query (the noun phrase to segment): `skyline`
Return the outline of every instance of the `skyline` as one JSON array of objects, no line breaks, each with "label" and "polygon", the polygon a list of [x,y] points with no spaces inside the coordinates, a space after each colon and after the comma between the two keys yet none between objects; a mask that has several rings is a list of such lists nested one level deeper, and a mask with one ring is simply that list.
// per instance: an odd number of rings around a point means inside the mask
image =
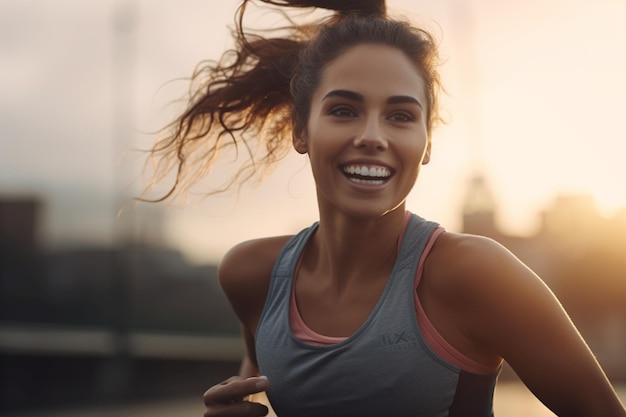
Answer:
[{"label": "skyline", "polygon": [[[536,214],[558,193],[588,193],[596,199],[601,212],[609,215],[626,204],[626,163],[626,126],[620,121],[626,93],[626,30],[621,23],[626,15],[626,3],[616,0],[530,1],[516,8],[494,0],[452,1],[419,5],[407,0],[388,1],[390,12],[405,12],[415,22],[429,28],[441,42],[442,76],[448,94],[443,97],[443,113],[450,122],[434,132],[432,162],[422,170],[415,190],[409,195],[408,208],[455,231],[459,226],[458,214],[470,175],[477,171],[485,174],[496,196],[502,228],[513,234],[528,234],[537,224]],[[111,241],[133,213],[129,206],[116,221],[120,202],[140,192],[140,167],[145,157],[130,148],[149,148],[155,137],[148,133],[162,127],[181,109],[180,104],[170,105],[189,87],[185,81],[171,81],[189,76],[198,61],[216,57],[229,43],[227,28],[232,22],[236,1],[212,5],[205,1],[108,1],[86,4],[77,0],[4,0],[0,2],[0,140],[0,195],[38,194],[50,200],[44,239],[55,242],[82,233],[94,240]],[[217,196],[187,207],[166,205],[139,210],[163,211],[164,239],[194,258],[216,257],[241,240],[272,234],[293,233],[317,219],[314,188],[305,158],[292,153],[259,188],[243,187],[238,203],[234,195]],[[115,14],[125,7],[134,12],[131,32],[122,33],[114,26]],[[124,116],[135,132],[120,139],[114,106],[120,103],[128,109]],[[120,69],[114,63],[120,40],[127,60]],[[221,236],[218,243],[207,236]]]}]

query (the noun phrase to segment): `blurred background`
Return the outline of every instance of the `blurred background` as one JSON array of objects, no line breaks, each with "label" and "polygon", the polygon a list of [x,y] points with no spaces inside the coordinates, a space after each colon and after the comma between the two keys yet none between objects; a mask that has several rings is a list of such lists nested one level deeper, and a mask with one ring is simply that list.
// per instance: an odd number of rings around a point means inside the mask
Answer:
[{"label": "blurred background", "polygon": [[[218,58],[231,44],[229,32],[238,2],[199,0],[101,0],[0,0],[0,410],[6,416],[202,415],[201,393],[209,386],[236,372],[242,351],[237,324],[216,282],[216,264],[229,247],[244,239],[295,232],[315,221],[317,214],[313,184],[305,157],[293,153],[263,183],[244,186],[241,192],[203,198],[203,192],[226,180],[239,161],[227,161],[190,193],[188,200],[153,204],[132,202],[151,182],[151,170],[146,153],[164,128],[184,108],[191,72],[201,60]],[[482,234],[497,239],[537,272],[557,294],[622,396],[626,398],[626,163],[626,127],[623,116],[626,106],[626,2],[619,0],[528,0],[518,5],[494,0],[452,0],[433,2],[388,0],[391,13],[409,18],[432,32],[440,44],[443,63],[441,71],[447,93],[441,98],[447,123],[435,131],[432,158],[407,202],[409,209],[454,231]],[[496,396],[496,416],[550,415],[505,368]],[[259,12],[249,24],[266,27],[273,17]],[[168,184],[158,186],[151,195],[157,196]]]}]

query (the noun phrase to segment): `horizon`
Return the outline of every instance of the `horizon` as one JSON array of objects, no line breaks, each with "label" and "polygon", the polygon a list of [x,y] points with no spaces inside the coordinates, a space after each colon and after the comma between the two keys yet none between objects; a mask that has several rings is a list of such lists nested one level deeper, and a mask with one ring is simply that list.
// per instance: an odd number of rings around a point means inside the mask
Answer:
[{"label": "horizon", "polygon": [[[143,206],[128,208],[132,213],[125,213],[126,219],[122,222],[125,232],[116,232],[120,225],[109,224],[96,230],[85,230],[85,216],[92,220],[92,212],[68,218],[54,225],[46,224],[50,219],[48,211],[50,202],[44,196],[35,194],[8,194],[0,193],[0,204],[5,203],[23,202],[36,204],[34,221],[35,245],[42,251],[52,251],[81,248],[103,249],[127,245],[139,244],[148,248],[153,247],[181,253],[186,262],[197,266],[218,264],[223,255],[230,247],[226,245],[216,246],[212,252],[206,252],[177,244],[168,236],[167,223],[160,221],[167,216],[166,211],[172,208],[156,203],[147,203]],[[563,213],[563,209],[572,215],[576,215],[576,209],[581,209],[590,215],[585,223],[589,226],[603,222],[623,222],[624,229],[615,229],[615,238],[626,237],[626,205],[609,212],[601,209],[593,195],[586,193],[556,193],[546,205],[530,215],[533,219],[534,226],[523,233],[508,229],[501,221],[501,213],[498,207],[498,196],[493,194],[493,206],[482,206],[488,212],[493,213],[496,232],[504,238],[514,238],[531,239],[548,230],[551,225],[542,217],[546,214]],[[464,207],[461,203],[456,214],[457,220],[455,229],[445,228],[452,232],[463,232]],[[77,194],[68,189],[64,191],[58,190],[54,194],[77,198],[96,194],[85,193]],[[307,227],[310,223],[295,225],[290,229],[285,228],[284,234],[295,234],[303,227]],[[184,214],[186,207],[180,206],[174,209]],[[58,231],[51,233],[51,229],[64,229],[65,235]],[[106,224],[106,216],[102,216],[100,220]],[[205,230],[209,236],[214,234],[209,230]],[[98,200],[92,202],[93,206],[97,206]],[[546,219],[549,222],[554,221],[554,217]],[[310,218],[311,223],[317,218]]]}]

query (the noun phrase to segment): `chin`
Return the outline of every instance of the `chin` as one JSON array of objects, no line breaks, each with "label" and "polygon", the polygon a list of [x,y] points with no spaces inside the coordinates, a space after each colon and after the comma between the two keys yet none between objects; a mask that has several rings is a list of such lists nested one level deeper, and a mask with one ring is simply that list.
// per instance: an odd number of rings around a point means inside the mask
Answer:
[{"label": "chin", "polygon": [[362,220],[378,219],[397,210],[404,212],[402,203],[393,205],[391,204],[377,204],[373,202],[367,205],[364,201],[359,207],[353,206],[349,208],[346,207],[343,211],[347,216]]}]

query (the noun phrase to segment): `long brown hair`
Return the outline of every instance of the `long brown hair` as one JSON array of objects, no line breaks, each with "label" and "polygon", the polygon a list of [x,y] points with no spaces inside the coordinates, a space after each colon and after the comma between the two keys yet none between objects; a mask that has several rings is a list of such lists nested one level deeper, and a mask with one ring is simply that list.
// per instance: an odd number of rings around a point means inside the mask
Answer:
[{"label": "long brown hair", "polygon": [[275,6],[330,9],[335,13],[323,21],[302,25],[291,24],[288,28],[281,28],[281,37],[268,37],[244,32],[243,17],[251,0],[244,0],[237,12],[236,27],[234,31],[235,47],[225,52],[219,61],[201,63],[192,76],[192,92],[187,109],[163,131],[170,132],[155,144],[151,152],[156,164],[155,182],[159,182],[171,172],[175,170],[175,184],[161,197],[151,201],[162,201],[186,190],[198,180],[207,176],[221,152],[232,148],[239,154],[242,147],[248,155],[246,161],[229,181],[209,194],[228,190],[234,184],[240,184],[258,174],[262,174],[288,153],[292,146],[292,132],[302,132],[308,119],[311,96],[317,87],[324,67],[343,52],[353,46],[364,43],[380,43],[400,49],[416,65],[427,85],[428,111],[427,124],[429,135],[439,118],[438,107],[438,93],[441,87],[437,69],[438,61],[436,45],[429,33],[407,23],[387,18],[385,0],[260,0]]}]

